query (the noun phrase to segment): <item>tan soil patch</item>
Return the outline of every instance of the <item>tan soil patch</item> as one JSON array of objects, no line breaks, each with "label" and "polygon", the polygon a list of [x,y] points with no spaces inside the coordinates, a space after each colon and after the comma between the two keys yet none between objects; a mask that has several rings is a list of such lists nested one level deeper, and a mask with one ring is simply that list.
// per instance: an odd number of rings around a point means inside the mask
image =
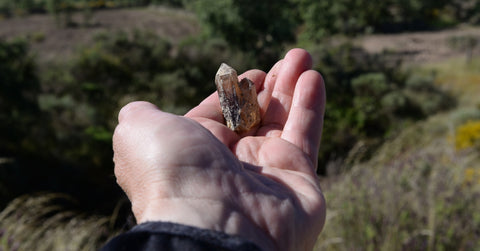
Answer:
[{"label": "tan soil patch", "polygon": [[397,34],[371,35],[362,37],[355,42],[370,52],[377,53],[386,50],[392,51],[401,56],[405,63],[415,63],[434,62],[454,57],[464,56],[466,52],[459,49],[456,49],[449,45],[448,40],[456,36],[471,36],[476,37],[478,43],[474,53],[476,56],[480,55],[480,27],[459,27],[461,28],[440,31],[407,33]]},{"label": "tan soil patch", "polygon": [[[146,30],[150,30],[170,41],[175,43],[188,36],[199,32],[199,28],[194,15],[183,10],[160,8],[162,7],[152,8],[101,10],[95,11],[91,20],[92,25],[85,27],[80,25],[76,27],[70,28],[61,27],[57,26],[53,17],[49,15],[31,15],[26,17],[7,19],[0,21],[0,38],[5,38],[10,39],[16,37],[26,36],[33,37],[44,37],[31,44],[32,50],[38,54],[40,60],[61,59],[65,58],[69,55],[79,46],[84,45],[88,45],[91,41],[95,34],[105,31],[131,31],[135,29]],[[78,23],[82,23],[82,17],[81,13],[74,14],[74,20]]]}]

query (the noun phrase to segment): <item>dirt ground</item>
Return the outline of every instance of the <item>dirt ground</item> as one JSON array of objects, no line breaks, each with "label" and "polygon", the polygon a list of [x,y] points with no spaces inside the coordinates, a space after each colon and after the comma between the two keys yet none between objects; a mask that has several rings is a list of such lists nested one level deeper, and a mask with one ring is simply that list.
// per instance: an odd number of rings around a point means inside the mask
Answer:
[{"label": "dirt ground", "polygon": [[[199,29],[194,15],[183,10],[169,9],[158,7],[150,7],[152,8],[134,9],[124,9],[102,10],[95,11],[90,21],[88,26],[80,25],[68,28],[58,26],[52,16],[48,15],[32,15],[25,17],[19,17],[0,21],[0,38],[10,39],[10,38],[26,36],[33,38],[32,50],[36,52],[40,60],[47,60],[55,58],[59,59],[64,58],[71,54],[78,46],[87,44],[93,39],[94,35],[107,30],[114,31],[121,30],[130,31],[136,29],[147,29],[153,31],[162,37],[175,43],[188,35],[197,33]],[[74,21],[79,24],[83,23],[83,17],[81,13],[73,15]]]},{"label": "dirt ground", "polygon": [[470,37],[476,39],[477,44],[473,51],[474,55],[480,56],[480,27],[460,27],[458,28],[438,31],[426,32],[403,33],[399,34],[370,35],[359,38],[356,42],[368,51],[373,53],[385,50],[393,51],[397,54],[401,56],[404,62],[413,64],[439,61],[444,59],[466,55],[466,51],[460,48],[456,48],[449,44],[449,40],[456,37]]},{"label": "dirt ground", "polygon": [[[189,35],[198,33],[200,28],[193,14],[182,10],[170,9],[159,7],[137,9],[119,9],[95,11],[91,20],[91,25],[86,27],[80,25],[73,28],[63,28],[56,25],[54,19],[48,15],[33,15],[22,18],[7,19],[0,21],[0,38],[10,38],[20,36],[29,36],[33,38],[32,48],[38,55],[40,60],[59,59],[66,57],[78,46],[88,44],[94,35],[105,30],[118,30],[149,29],[175,43]],[[384,50],[392,51],[407,63],[414,63],[433,62],[451,57],[463,56],[466,52],[452,48],[448,43],[449,39],[456,36],[474,36],[477,40],[475,55],[480,55],[480,27],[462,27],[453,29],[431,32],[424,32],[378,35],[369,35],[358,38],[354,41],[370,52],[380,52]],[[76,20],[82,20],[81,14],[76,14]]]}]

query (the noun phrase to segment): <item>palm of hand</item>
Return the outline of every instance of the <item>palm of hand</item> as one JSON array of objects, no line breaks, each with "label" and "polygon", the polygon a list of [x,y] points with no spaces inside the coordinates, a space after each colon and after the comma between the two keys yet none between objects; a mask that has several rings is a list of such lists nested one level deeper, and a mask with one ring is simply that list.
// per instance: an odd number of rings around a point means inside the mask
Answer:
[{"label": "palm of hand", "polygon": [[[262,112],[262,124],[248,135],[238,136],[224,125],[217,94],[213,94],[192,110],[184,118],[161,112],[149,104],[139,104],[123,110],[119,116],[121,121],[115,133],[114,140],[116,175],[119,183],[125,190],[133,203],[133,209],[138,221],[156,220],[171,221],[240,235],[255,242],[266,249],[304,249],[312,247],[318,234],[323,226],[325,214],[325,203],[315,175],[315,168],[323,116],[324,98],[323,83],[319,74],[309,70],[311,62],[305,51],[297,50],[290,52],[283,61],[276,64],[268,74],[258,71],[251,71],[243,74],[257,84],[259,102]],[[132,177],[132,162],[143,167]],[[137,134],[127,133],[129,126],[137,128]],[[125,114],[135,114],[136,119],[127,119]],[[146,134],[155,136],[146,139]],[[184,210],[185,214],[177,213]]]}]

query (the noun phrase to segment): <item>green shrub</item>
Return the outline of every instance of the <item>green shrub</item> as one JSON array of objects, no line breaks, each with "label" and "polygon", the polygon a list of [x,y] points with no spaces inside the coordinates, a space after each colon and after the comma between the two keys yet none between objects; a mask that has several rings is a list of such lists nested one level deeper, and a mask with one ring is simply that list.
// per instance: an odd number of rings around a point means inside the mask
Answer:
[{"label": "green shrub", "polygon": [[171,57],[171,45],[152,33],[135,31],[131,33],[122,32],[111,35],[104,34],[96,37],[94,45],[80,49],[69,64],[57,65],[53,64],[48,67],[50,72],[42,76],[42,86],[46,92],[41,95],[41,106],[44,110],[53,120],[49,123],[55,136],[55,143],[63,147],[53,153],[57,158],[84,166],[95,167],[106,174],[111,173],[112,165],[111,137],[116,123],[116,116],[120,108],[130,101],[140,99],[147,100],[162,105],[167,103],[172,108],[185,110],[190,104],[190,99],[195,93],[187,83],[181,69],[177,68],[175,59]]},{"label": "green shrub", "polygon": [[450,113],[450,120],[453,126],[457,127],[469,121],[478,120],[480,120],[480,107],[470,107],[466,106],[468,107],[459,107],[461,108],[455,110],[451,115]]},{"label": "green shrub", "polygon": [[0,14],[2,14],[6,16],[7,17],[17,15],[23,16],[24,15],[32,13],[41,13],[45,12],[45,4],[46,0],[19,0],[15,1],[9,0],[0,0]]},{"label": "green shrub", "polygon": [[277,59],[284,47],[285,43],[295,41],[294,31],[297,24],[295,19],[295,15],[292,10],[293,6],[291,2],[287,0],[272,1],[234,0],[223,1],[209,0],[202,0],[200,1],[189,1],[185,3],[186,7],[193,10],[196,14],[204,29],[206,35],[210,38],[215,38],[219,37],[226,41],[228,45],[249,53],[255,53],[257,59],[261,64],[263,68],[270,67]]},{"label": "green shrub", "polygon": [[434,79],[413,74],[398,67],[399,62],[389,62],[389,55],[384,53],[372,55],[348,43],[330,47],[327,43],[321,47],[310,48],[314,59],[319,64],[314,67],[324,76],[328,99],[325,118],[322,145],[319,156],[320,172],[325,172],[327,164],[340,160],[344,160],[356,144],[361,144],[365,152],[361,154],[362,158],[367,159],[376,147],[387,137],[392,135],[406,123],[420,119],[455,106],[454,98],[434,85]]},{"label": "green shrub", "polygon": [[0,104],[0,140],[2,143],[0,147],[1,152],[13,153],[18,151],[19,142],[24,144],[28,151],[34,151],[35,147],[32,142],[34,135],[32,128],[39,122],[40,113],[37,101],[37,95],[40,89],[39,81],[36,74],[36,69],[33,57],[28,53],[28,43],[24,40],[15,40],[8,42],[0,39],[0,95],[1,93]]},{"label": "green shrub", "polygon": [[[357,0],[324,0],[320,1],[310,0],[293,0],[299,7],[298,14],[300,17],[303,29],[300,38],[303,41],[320,41],[333,34],[341,34],[352,35],[375,32],[395,32],[407,30],[430,29],[449,25],[449,23],[444,21],[444,14],[451,5],[451,1],[445,0],[440,1],[430,0],[426,1],[418,0],[400,0],[378,1],[377,2]],[[453,22],[458,22],[459,18],[454,15]]]},{"label": "green shrub", "polygon": [[351,83],[354,94],[353,101],[353,106],[357,113],[356,118],[357,124],[356,126],[360,132],[363,130],[363,134],[370,135],[374,135],[379,133],[389,126],[383,124],[388,123],[388,119],[386,116],[385,111],[381,105],[381,99],[388,91],[391,87],[383,73],[365,73],[351,80]]},{"label": "green shrub", "polygon": [[369,96],[373,98],[378,98],[385,94],[388,91],[389,87],[386,77],[383,73],[367,73],[360,76],[352,80],[352,87],[356,95],[365,96]]},{"label": "green shrub", "polygon": [[414,105],[419,108],[423,115],[424,116],[428,116],[435,113],[442,111],[454,106],[456,102],[452,96],[436,87],[434,81],[436,80],[431,76],[425,76],[413,74],[410,74],[405,83],[405,94]]},{"label": "green shrub", "polygon": [[12,15],[12,1],[8,0],[0,0],[0,13],[2,16],[3,17],[8,17]]},{"label": "green shrub", "polygon": [[[402,117],[407,116],[415,116],[415,111],[412,111],[412,106],[409,101],[408,99],[402,91],[392,91],[382,97],[380,101],[381,107],[383,107],[387,113],[392,115],[393,116],[397,115]],[[416,112],[417,115],[420,112]]]},{"label": "green shrub", "polygon": [[0,158],[7,158],[9,163],[0,163],[0,206],[17,195],[39,190],[50,190],[72,194],[86,205],[93,206],[102,212],[111,208],[121,194],[112,177],[113,166],[111,142],[112,134],[117,123],[117,114],[122,106],[133,100],[146,100],[158,105],[163,110],[181,114],[196,105],[215,90],[213,77],[221,62],[228,62],[241,71],[251,68],[255,63],[251,55],[232,50],[222,41],[191,40],[174,49],[171,44],[150,32],[135,31],[99,34],[91,46],[80,48],[68,62],[48,62],[43,65],[41,74],[37,77],[33,60],[28,53],[26,42],[0,43],[0,81],[0,106],[5,113],[0,114],[1,141]]}]

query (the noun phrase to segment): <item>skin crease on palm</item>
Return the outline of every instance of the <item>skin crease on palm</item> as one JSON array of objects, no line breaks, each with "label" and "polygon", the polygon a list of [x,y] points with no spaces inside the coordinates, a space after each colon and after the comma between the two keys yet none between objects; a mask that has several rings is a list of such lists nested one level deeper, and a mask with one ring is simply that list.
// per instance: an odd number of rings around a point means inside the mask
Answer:
[{"label": "skin crease on palm", "polygon": [[132,209],[138,223],[150,221],[168,221],[238,235],[255,243],[265,250],[311,250],[325,222],[326,204],[316,175],[317,155],[320,143],[325,103],[325,92],[323,80],[319,73],[311,69],[312,60],[309,54],[301,49],[293,49],[286,54],[285,58],[277,62],[267,74],[259,70],[250,70],[239,76],[239,79],[246,77],[255,82],[262,118],[261,124],[244,135],[238,135],[225,126],[217,93],[211,95],[184,116],[179,116],[163,112],[152,104],[145,102],[133,102],[122,108],[119,114],[119,122],[113,137],[115,172],[118,184],[123,188],[132,203]]}]

